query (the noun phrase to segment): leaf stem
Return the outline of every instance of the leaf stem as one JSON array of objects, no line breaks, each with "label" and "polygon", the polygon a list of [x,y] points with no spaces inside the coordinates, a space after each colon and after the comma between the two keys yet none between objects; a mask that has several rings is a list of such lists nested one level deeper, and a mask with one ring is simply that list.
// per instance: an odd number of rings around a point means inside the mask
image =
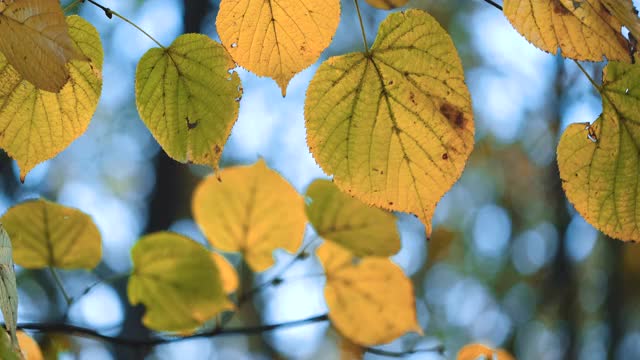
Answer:
[{"label": "leaf stem", "polygon": [[[110,19],[115,16],[126,22],[138,30],[145,35],[163,49],[166,50],[166,47],[164,46],[147,32],[127,18],[115,11],[111,10],[111,9],[100,4],[93,0],[86,0],[90,3],[96,6],[105,12],[105,15]],[[85,0],[81,0],[84,2]]]},{"label": "leaf stem", "polygon": [[81,3],[85,1],[83,0],[75,0],[72,2],[63,9],[63,12],[67,12],[78,6]]},{"label": "leaf stem", "polygon": [[354,2],[361,30],[364,46],[365,54],[369,55],[369,47],[367,41],[366,34],[363,22],[359,5],[358,0],[354,0]]},{"label": "leaf stem", "polygon": [[50,266],[48,269],[55,282],[57,286],[60,290],[67,304],[67,307],[71,305],[73,301],[66,291],[62,282],[58,274],[54,268]]},{"label": "leaf stem", "polygon": [[595,88],[598,92],[599,93],[601,93],[601,86],[597,84],[594,80],[584,68],[578,61],[574,60],[575,63],[581,71],[587,78],[589,81]]}]

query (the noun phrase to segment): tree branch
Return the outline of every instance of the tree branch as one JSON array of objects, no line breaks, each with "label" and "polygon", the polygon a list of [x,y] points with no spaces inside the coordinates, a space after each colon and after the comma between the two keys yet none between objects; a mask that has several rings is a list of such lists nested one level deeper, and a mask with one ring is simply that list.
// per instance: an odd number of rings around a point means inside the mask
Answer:
[{"label": "tree branch", "polygon": [[499,4],[492,0],[483,0],[487,3],[491,5],[501,11],[503,11],[503,7]]}]

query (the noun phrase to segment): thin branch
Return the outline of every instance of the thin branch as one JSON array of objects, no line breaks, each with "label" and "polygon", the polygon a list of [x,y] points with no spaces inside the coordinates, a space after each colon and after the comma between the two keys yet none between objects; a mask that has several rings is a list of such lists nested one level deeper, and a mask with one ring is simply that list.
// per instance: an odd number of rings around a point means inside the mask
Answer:
[{"label": "thin branch", "polygon": [[494,1],[492,0],[483,0],[487,3],[491,5],[497,9],[501,11],[503,11],[503,7]]},{"label": "thin branch", "polygon": [[144,30],[136,24],[127,18],[113,10],[100,4],[93,0],[85,0],[103,10],[106,16],[110,19],[115,16],[126,22],[138,30],[145,35],[163,49],[167,50],[163,45]]},{"label": "thin branch", "polygon": [[374,348],[365,348],[364,351],[372,354],[389,357],[396,358],[401,358],[409,355],[421,353],[431,353],[435,352],[442,355],[445,350],[443,345],[439,345],[432,348],[418,349],[414,349],[401,352],[395,352]]},{"label": "thin branch", "polygon": [[241,335],[255,335],[283,328],[299,326],[314,323],[328,321],[328,314],[320,315],[293,321],[249,327],[240,327],[220,329],[184,336],[176,336],[160,337],[156,336],[144,339],[133,339],[125,337],[105,335],[93,329],[66,323],[26,323],[18,324],[18,329],[29,330],[45,333],[61,333],[76,336],[101,340],[116,345],[136,347],[154,346],[197,338],[208,338],[220,336]]}]

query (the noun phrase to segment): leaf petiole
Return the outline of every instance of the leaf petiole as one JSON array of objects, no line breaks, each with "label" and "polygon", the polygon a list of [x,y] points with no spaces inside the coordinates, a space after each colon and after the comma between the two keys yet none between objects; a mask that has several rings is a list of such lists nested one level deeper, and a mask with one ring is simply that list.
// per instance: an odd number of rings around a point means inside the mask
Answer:
[{"label": "leaf petiole", "polygon": [[354,2],[360,26],[363,39],[365,53],[369,55],[369,48],[366,36],[366,34],[364,26],[359,5],[358,0],[354,0]]},{"label": "leaf petiole", "polygon": [[68,306],[70,306],[71,305],[73,301],[66,291],[62,282],[58,274],[54,268],[50,266],[48,269],[56,284],[56,285],[60,290]]},{"label": "leaf petiole", "polygon": [[[100,4],[93,0],[86,0],[87,1],[92,4],[103,10],[106,16],[111,20],[113,16],[117,17],[126,22],[138,30],[158,45],[162,49],[166,50],[166,47],[161,44],[161,43],[140,27],[127,18],[115,11],[111,9]],[[85,0],[80,0],[84,2]]]}]

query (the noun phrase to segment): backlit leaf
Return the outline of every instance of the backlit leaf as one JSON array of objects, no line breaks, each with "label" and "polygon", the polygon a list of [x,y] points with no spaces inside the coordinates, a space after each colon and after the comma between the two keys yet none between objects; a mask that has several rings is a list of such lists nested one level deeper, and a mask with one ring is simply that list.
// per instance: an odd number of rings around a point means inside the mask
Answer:
[{"label": "backlit leaf", "polygon": [[458,353],[456,360],[514,360],[514,358],[508,353],[502,349],[494,350],[484,345],[480,344],[468,344],[463,347]]},{"label": "backlit leaf", "polygon": [[12,239],[14,261],[19,265],[26,268],[35,269],[54,267],[65,269],[93,269],[100,262],[102,253],[100,233],[90,216],[76,209],[60,205],[43,199],[26,201],[9,209],[0,219]]},{"label": "backlit leaf", "polygon": [[0,224],[0,309],[3,315],[6,329],[10,336],[12,344],[16,347],[18,346],[18,340],[16,336],[16,332],[18,311],[18,297],[15,273],[14,268],[14,263],[12,257],[12,243],[9,236],[4,227]]},{"label": "backlit leaf", "polygon": [[25,360],[43,360],[44,358],[41,350],[37,342],[29,335],[22,331],[18,331],[17,334],[18,341]]},{"label": "backlit leaf", "polygon": [[225,257],[218,253],[212,252],[211,256],[218,269],[222,283],[223,288],[226,294],[231,294],[235,292],[238,288],[239,284],[239,278],[237,273],[235,269],[231,264]]},{"label": "backlit leaf", "polygon": [[357,261],[348,250],[330,242],[326,242],[317,249],[317,253],[326,275],[326,283],[324,293],[329,310],[329,318],[340,333],[356,344],[368,346],[389,342],[409,331],[422,332],[417,322],[414,292],[412,284],[399,267],[387,258],[367,257]]},{"label": "backlit leaf", "polygon": [[404,6],[408,3],[408,0],[366,0],[367,3],[372,6],[381,9],[387,10]]},{"label": "backlit leaf", "polygon": [[140,116],[155,138],[169,156],[178,161],[212,166],[216,168],[224,145],[238,116],[239,102],[242,92],[239,78],[236,72],[228,73],[235,65],[229,55],[223,47],[206,36],[199,34],[186,34],[178,37],[168,49],[152,48],[144,55],[138,64],[136,72],[136,102]]},{"label": "backlit leaf", "polygon": [[263,271],[273,265],[274,261],[272,254],[275,249],[282,248],[293,253],[298,249],[302,241],[306,219],[303,199],[290,184],[276,172],[268,168],[263,159],[250,166],[238,166],[223,169],[220,174],[221,181],[214,176],[210,176],[202,181],[195,190],[192,201],[192,209],[194,218],[212,245],[219,250],[231,252],[240,252],[246,261],[254,271]]},{"label": "backlit leaf", "polygon": [[101,73],[103,53],[99,35],[93,26],[78,16],[67,17],[70,38],[83,54],[92,61],[73,60],[67,64],[70,75],[69,80],[57,94],[38,89],[22,77],[18,71],[0,53],[0,146],[19,163],[21,180],[37,164],[53,157],[63,150],[86,130],[97,106],[102,87],[102,77]]},{"label": "backlit leaf", "polygon": [[640,65],[610,62],[605,69],[603,77],[604,83],[601,90],[603,111],[599,118],[591,125],[583,123],[573,124],[566,129],[561,138],[558,148],[558,164],[565,193],[578,212],[592,225],[609,236],[625,240],[640,240],[640,196]]},{"label": "backlit leaf", "polygon": [[40,89],[52,92],[59,92],[69,79],[70,73],[67,64],[71,59],[84,60],[89,60],[77,50],[69,34],[67,24],[58,0],[5,0],[0,2],[0,52],[18,73],[25,79]]},{"label": "backlit leaf", "polygon": [[223,311],[234,308],[225,295],[218,269],[208,250],[196,242],[181,235],[167,232],[159,232],[142,237],[131,250],[133,269],[128,285],[128,297],[132,306],[142,302],[147,310],[142,321],[148,328],[161,331],[186,332],[192,331]]},{"label": "backlit leaf", "polygon": [[322,64],[310,84],[305,104],[305,114],[308,145],[317,162],[325,172],[333,176],[338,187],[366,203],[387,209],[412,212],[426,225],[428,234],[431,230],[431,219],[436,203],[461,175],[474,143],[474,125],[469,92],[465,84],[462,66],[451,39],[432,16],[420,10],[409,10],[405,12],[390,14],[381,25],[376,39],[369,53],[353,53],[329,59]]},{"label": "backlit leaf", "polygon": [[[563,56],[578,60],[602,61],[604,56],[609,60],[630,61],[629,43],[627,39],[623,37],[621,31],[623,23],[617,16],[606,8],[604,0],[582,0],[578,1],[570,0],[504,0],[504,13],[516,30],[537,47],[553,54],[560,48]],[[630,8],[631,0],[618,0],[623,3]]]},{"label": "backlit leaf", "polygon": [[262,1],[242,0],[222,0],[216,23],[218,33],[222,42],[238,64],[259,76],[267,76],[274,79],[281,89],[282,95],[285,96],[287,86],[292,77],[315,62],[323,51],[331,42],[340,20],[340,0],[266,0]]},{"label": "backlit leaf", "polygon": [[383,210],[371,207],[352,197],[340,191],[331,181],[318,179],[309,186],[306,193],[307,198],[306,212],[309,220],[318,234],[325,239],[336,243],[348,249],[356,256],[390,256],[396,253],[400,248],[400,240],[396,225],[395,216]]}]

